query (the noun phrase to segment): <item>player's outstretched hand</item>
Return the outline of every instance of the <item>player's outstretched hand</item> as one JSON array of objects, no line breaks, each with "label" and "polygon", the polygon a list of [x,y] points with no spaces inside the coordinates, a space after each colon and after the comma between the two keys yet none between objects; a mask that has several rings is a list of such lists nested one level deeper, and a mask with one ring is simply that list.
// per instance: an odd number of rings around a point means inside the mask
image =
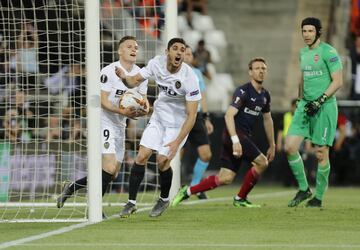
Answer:
[{"label": "player's outstretched hand", "polygon": [[175,140],[165,145],[165,147],[169,147],[169,151],[168,158],[170,160],[172,160],[175,156],[180,144],[177,140]]},{"label": "player's outstretched hand", "polygon": [[236,142],[238,143],[233,143],[232,147],[233,149],[233,154],[235,158],[240,158],[242,155],[242,147],[240,143],[241,142]]},{"label": "player's outstretched hand", "polygon": [[117,76],[121,79],[125,79],[126,77],[125,72],[120,68],[115,66],[115,72]]}]

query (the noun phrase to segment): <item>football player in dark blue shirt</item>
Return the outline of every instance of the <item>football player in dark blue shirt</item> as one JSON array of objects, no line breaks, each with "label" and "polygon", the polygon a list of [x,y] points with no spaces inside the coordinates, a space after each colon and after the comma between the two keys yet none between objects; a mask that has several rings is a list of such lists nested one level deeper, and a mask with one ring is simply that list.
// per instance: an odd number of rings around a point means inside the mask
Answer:
[{"label": "football player in dark blue shirt", "polygon": [[[223,133],[222,140],[221,158],[223,165],[217,175],[210,176],[202,181],[198,184],[190,187],[184,186],[175,197],[171,206],[176,206],[183,200],[187,199],[190,195],[216,188],[221,185],[226,185],[232,183],[243,160],[251,164],[251,167],[246,174],[242,185],[239,192],[234,198],[233,205],[237,207],[259,207],[259,205],[253,204],[247,200],[247,196],[257,182],[260,176],[266,169],[270,161],[274,160],[275,150],[274,129],[270,109],[271,98],[269,92],[262,86],[267,72],[267,68],[266,61],[262,58],[258,57],[253,59],[249,63],[249,70],[250,82],[247,83],[237,88],[234,93],[232,102],[225,115],[226,128]],[[269,146],[266,157],[251,140],[251,134],[255,123],[258,119],[262,113],[264,126]]]}]

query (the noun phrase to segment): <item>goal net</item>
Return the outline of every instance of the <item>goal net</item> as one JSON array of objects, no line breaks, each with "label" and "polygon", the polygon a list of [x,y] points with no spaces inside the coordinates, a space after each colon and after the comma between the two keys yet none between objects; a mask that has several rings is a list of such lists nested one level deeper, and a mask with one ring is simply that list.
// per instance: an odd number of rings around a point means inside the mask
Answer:
[{"label": "goal net", "polygon": [[[87,85],[85,61],[86,60],[85,11],[85,0],[42,0],[32,1],[22,0],[14,1],[0,0],[0,145],[0,221],[79,221],[86,220],[88,216],[87,197],[87,188],[77,192],[68,200],[63,208],[57,209],[56,198],[61,192],[64,184],[86,176],[88,171],[87,143],[89,136],[87,122],[86,101]],[[118,59],[117,48],[119,39],[126,34],[136,36],[139,44],[138,66],[142,66],[151,58],[157,54],[162,53],[165,47],[164,36],[164,1],[156,0],[101,0],[99,4],[100,26],[100,48],[94,48],[93,53],[100,53],[100,69]],[[147,118],[129,122],[127,130],[126,152],[120,172],[113,182],[103,200],[104,211],[110,214],[118,213],[122,204],[127,201],[129,169],[135,158],[141,134],[147,122]],[[158,196],[158,175],[154,156],[149,161],[147,171],[138,196],[139,206],[146,205]],[[150,84],[148,94],[150,101],[154,100],[158,90]]]}]

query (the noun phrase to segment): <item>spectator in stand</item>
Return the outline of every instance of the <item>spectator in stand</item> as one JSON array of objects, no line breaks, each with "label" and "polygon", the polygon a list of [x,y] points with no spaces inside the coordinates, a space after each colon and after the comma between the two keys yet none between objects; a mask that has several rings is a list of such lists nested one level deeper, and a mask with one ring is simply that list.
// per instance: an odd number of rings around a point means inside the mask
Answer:
[{"label": "spectator in stand", "polygon": [[19,114],[17,110],[18,109],[11,108],[6,111],[5,116],[3,122],[3,126],[5,130],[5,140],[7,140],[11,142],[20,142],[24,143],[25,142],[29,142],[30,138],[26,130],[27,129],[23,127],[23,122],[21,118],[19,118]]},{"label": "spectator in stand", "polygon": [[145,33],[146,33],[154,37],[159,37],[160,35],[160,31],[161,31],[164,24],[164,12],[162,7],[164,4],[164,0],[139,0],[135,12],[136,17],[140,25],[145,31]]},{"label": "spectator in stand", "polygon": [[62,130],[60,126],[61,122],[60,118],[56,116],[51,116],[47,118],[48,124],[48,129],[46,137],[46,140],[50,142],[51,141],[61,140],[62,136]]},{"label": "spectator in stand", "polygon": [[207,1],[205,0],[184,0],[179,3],[180,9],[181,10],[186,11],[186,15],[189,26],[192,27],[192,12],[195,11],[201,13],[202,15],[206,15],[207,13]]},{"label": "spectator in stand", "polygon": [[8,69],[9,68],[8,61],[8,54],[6,50],[6,47],[3,34],[0,33],[0,87],[3,89],[10,80],[9,79]]},{"label": "spectator in stand", "polygon": [[354,38],[353,43],[350,47],[350,54],[352,65],[351,70],[352,68],[352,82],[351,91],[350,95],[351,99],[360,99],[360,35],[356,35]]},{"label": "spectator in stand", "polygon": [[211,76],[208,70],[208,64],[211,63],[212,63],[211,56],[210,52],[206,49],[205,42],[204,40],[200,40],[198,43],[198,44],[194,53],[194,66],[198,68],[203,74],[203,75],[209,79],[211,79]]},{"label": "spectator in stand", "polygon": [[352,0],[351,3],[351,11],[350,15],[351,19],[350,28],[352,34],[360,35],[360,16],[359,1],[357,0]]},{"label": "spectator in stand", "polygon": [[50,93],[55,95],[57,94],[64,93],[68,95],[69,97],[70,106],[76,109],[77,115],[81,115],[81,108],[84,107],[86,100],[86,96],[84,92],[84,86],[85,88],[84,80],[85,82],[84,73],[84,69],[80,63],[72,63],[61,68],[57,73],[50,77],[44,80],[44,84],[48,89]]},{"label": "spectator in stand", "polygon": [[65,92],[69,95],[73,95],[78,87],[80,86],[80,79],[82,75],[82,69],[80,64],[78,63],[68,65],[64,66],[56,73],[54,75],[47,78],[44,81],[45,86],[48,88],[50,94],[56,95]]},{"label": "spectator in stand", "polygon": [[18,37],[17,41],[17,45],[15,49],[15,54],[11,56],[10,61],[10,69],[12,73],[16,73],[17,77],[16,82],[22,89],[33,88],[35,87],[36,81],[34,74],[39,73],[38,54],[38,40],[37,33],[34,27],[31,23],[27,23],[22,25],[21,32]]},{"label": "spectator in stand", "polygon": [[86,136],[84,132],[86,130],[83,127],[84,122],[82,122],[81,118],[79,119],[75,118],[72,120],[71,127],[71,131],[69,139],[70,142],[83,142],[86,140]]},{"label": "spectator in stand", "polygon": [[334,168],[334,178],[335,184],[344,185],[348,179],[349,168],[353,165],[349,160],[350,158],[350,146],[347,138],[351,136],[351,127],[352,127],[351,123],[347,118],[343,112],[339,112],[338,116],[337,127],[336,135],[333,149],[331,152],[331,161]]},{"label": "spectator in stand", "polygon": [[23,131],[23,138],[27,138],[27,140],[31,140],[29,139],[31,138],[33,133],[33,129],[35,128],[35,121],[34,112],[30,109],[30,104],[27,100],[27,98],[25,92],[21,90],[17,90],[15,94],[15,103],[17,111],[21,120],[21,125],[24,130]]}]

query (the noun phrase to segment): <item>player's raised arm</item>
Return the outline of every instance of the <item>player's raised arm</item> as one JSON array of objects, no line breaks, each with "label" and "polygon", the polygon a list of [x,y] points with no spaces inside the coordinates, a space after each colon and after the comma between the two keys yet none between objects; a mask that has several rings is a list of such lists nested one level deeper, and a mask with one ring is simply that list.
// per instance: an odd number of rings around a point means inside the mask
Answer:
[{"label": "player's raised arm", "polygon": [[274,133],[274,129],[273,120],[271,114],[271,112],[266,112],[268,113],[263,113],[263,121],[264,127],[268,142],[269,146],[269,148],[267,151],[267,155],[266,155],[269,162],[270,162],[274,159],[275,153],[275,148]]},{"label": "player's raised arm", "polygon": [[139,86],[141,83],[142,82],[145,80],[140,73],[137,74],[132,76],[126,75],[124,71],[120,68],[119,67],[115,67],[115,72],[116,74],[128,88],[131,88]]},{"label": "player's raised arm", "polygon": [[197,114],[198,105],[198,101],[186,101],[186,118],[184,122],[178,135],[175,140],[171,142],[164,146],[168,146],[170,148],[168,157],[169,159],[173,159],[181,143],[189,133],[193,127],[194,126]]}]

